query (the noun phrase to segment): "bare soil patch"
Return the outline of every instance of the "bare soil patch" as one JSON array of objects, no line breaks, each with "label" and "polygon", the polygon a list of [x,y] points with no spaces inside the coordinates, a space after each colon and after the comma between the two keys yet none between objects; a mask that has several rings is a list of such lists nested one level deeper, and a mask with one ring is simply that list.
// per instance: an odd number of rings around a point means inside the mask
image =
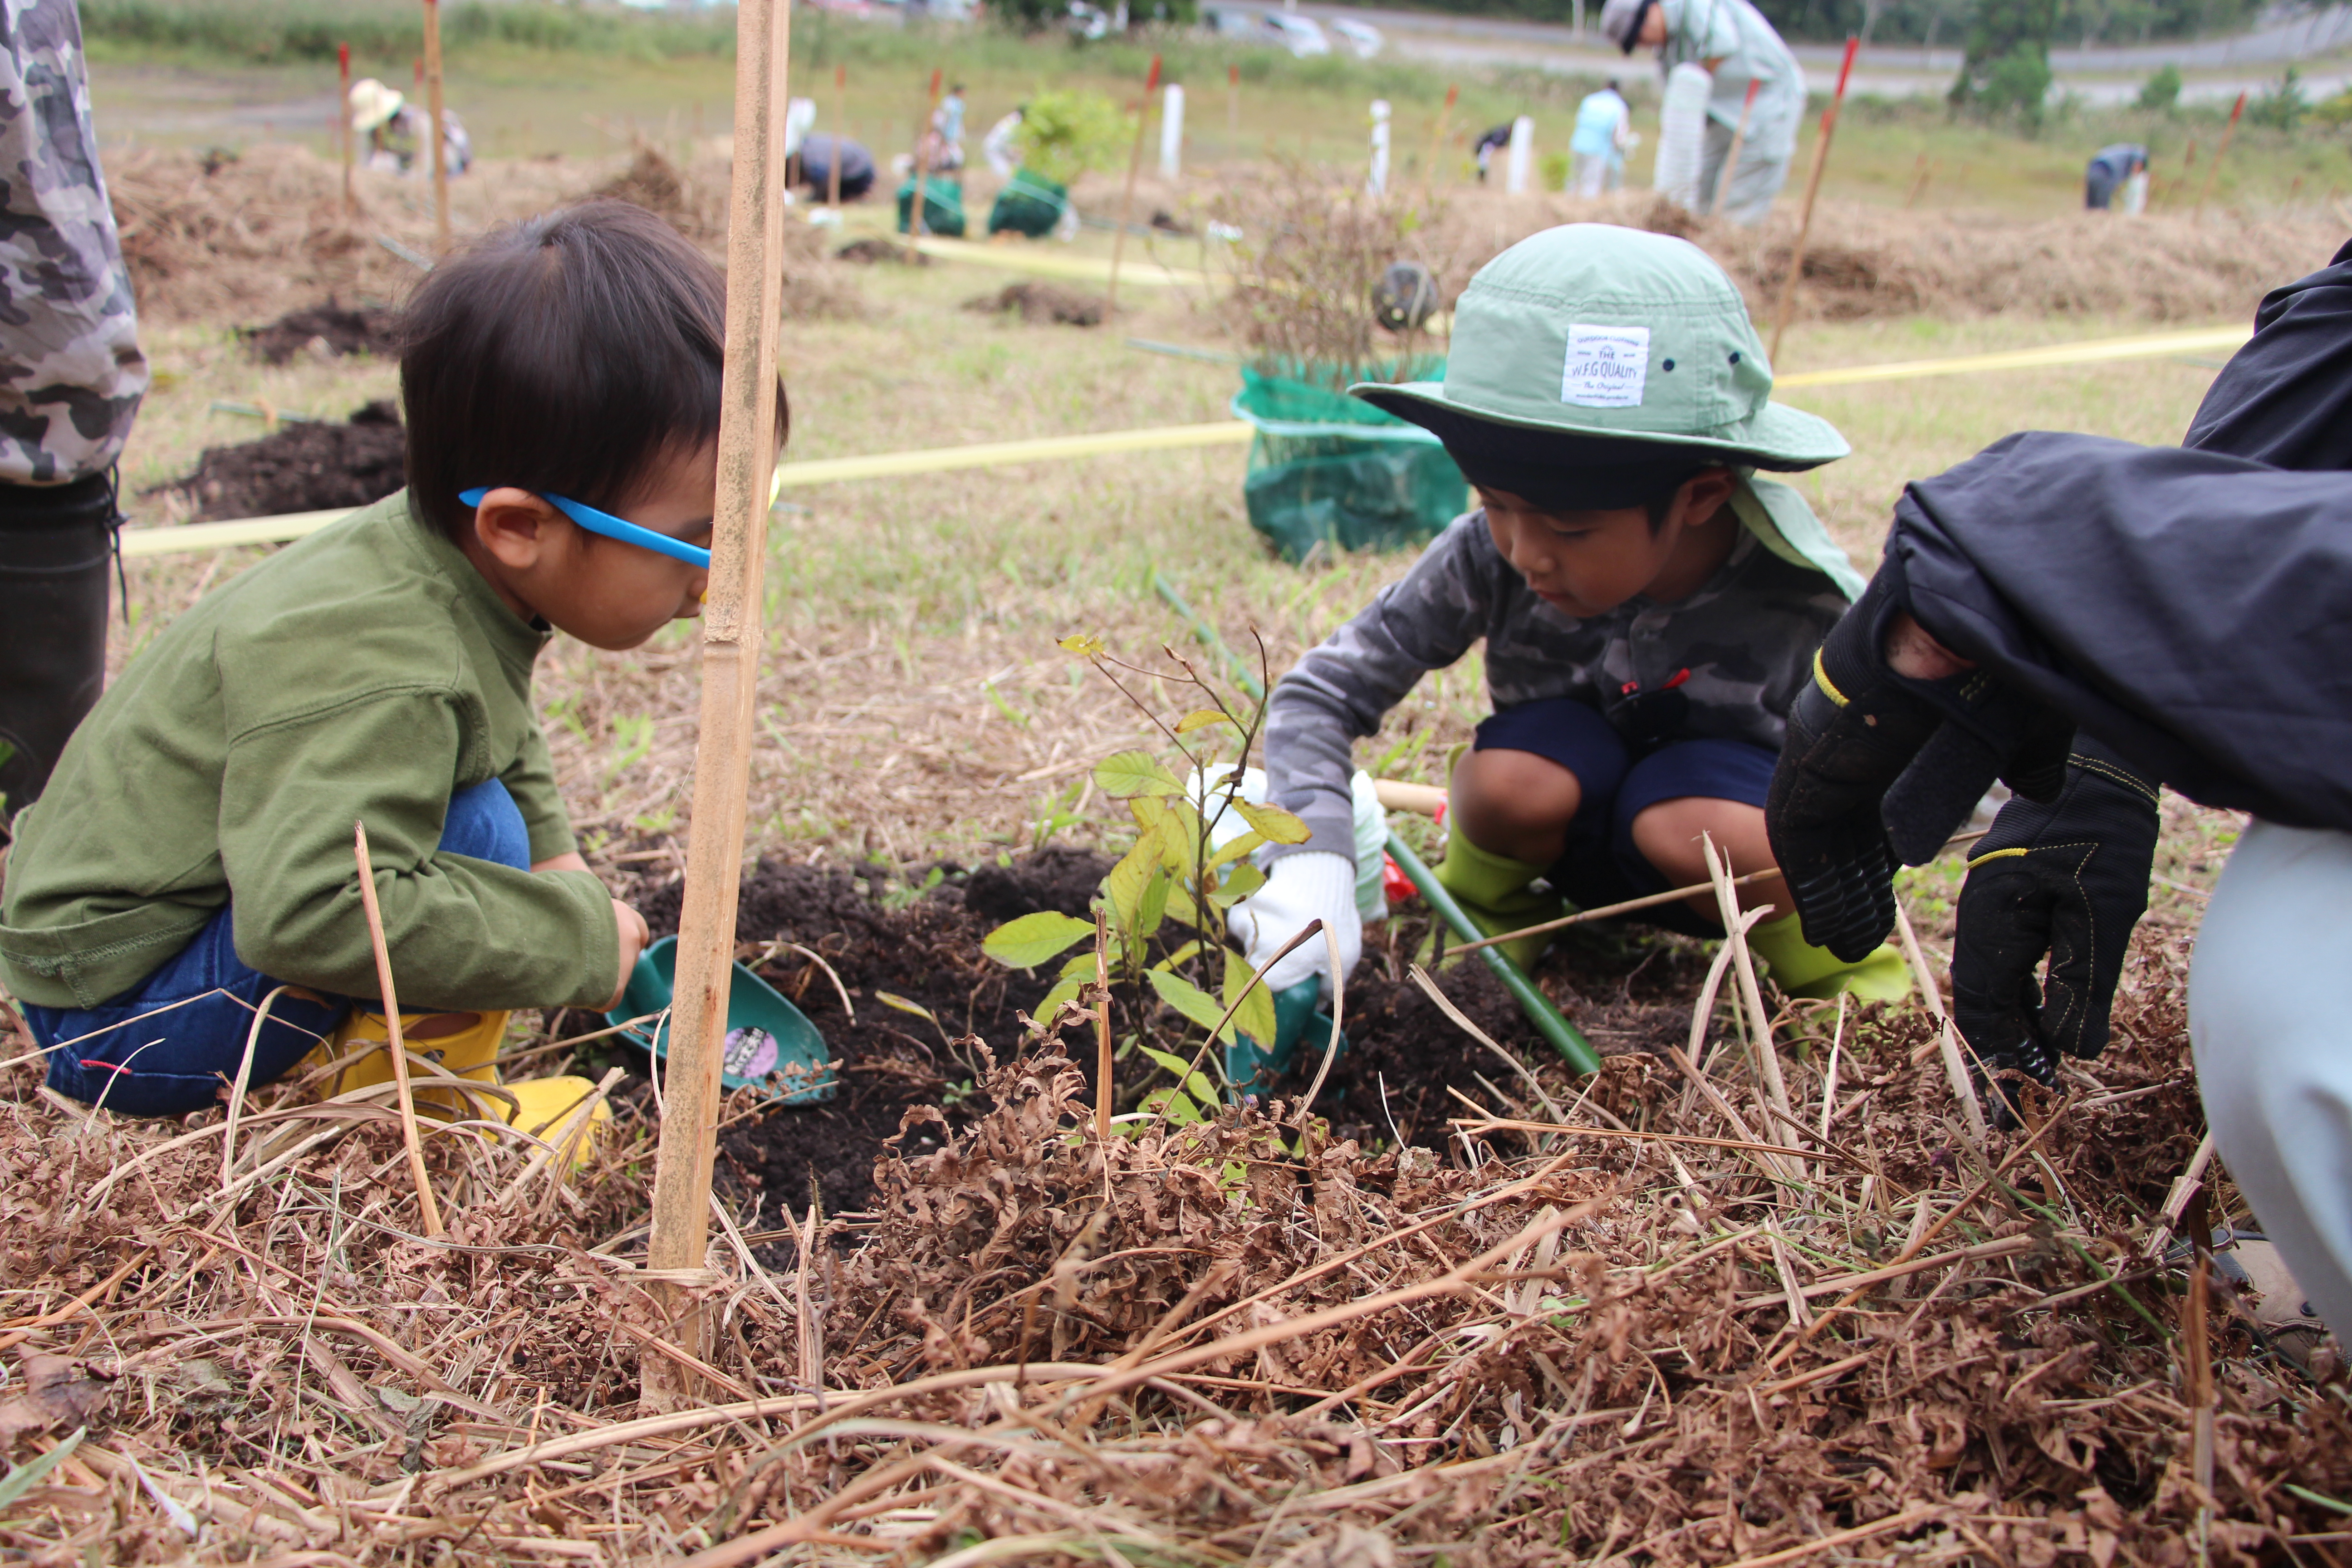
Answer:
[{"label": "bare soil patch", "polygon": [[343,307],[332,300],[292,311],[266,325],[241,332],[265,363],[284,365],[300,353],[325,359],[357,354],[393,356],[399,353],[396,312],[383,306]]},{"label": "bare soil patch", "polygon": [[196,520],[239,518],[363,506],[398,490],[405,481],[405,434],[394,403],[378,399],[355,411],[348,422],[316,420],[290,421],[254,442],[205,449],[194,472],[163,488],[182,493],[194,504]]},{"label": "bare soil patch", "polygon": [[1055,323],[1087,327],[1100,325],[1104,316],[1103,300],[1052,283],[1025,281],[1010,284],[995,293],[978,296],[965,302],[963,309],[983,314],[1017,314],[1028,324]]}]

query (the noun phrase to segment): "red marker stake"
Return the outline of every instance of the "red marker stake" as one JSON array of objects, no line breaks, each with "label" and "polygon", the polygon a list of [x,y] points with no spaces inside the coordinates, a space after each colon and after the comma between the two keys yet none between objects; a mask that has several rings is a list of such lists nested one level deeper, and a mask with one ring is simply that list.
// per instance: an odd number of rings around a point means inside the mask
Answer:
[{"label": "red marker stake", "polygon": [[2242,89],[2237,99],[2228,121],[2220,143],[2208,168],[2192,216],[2192,219],[2201,219],[2202,209],[2212,191],[2219,170],[2229,149],[2235,129],[2246,106],[2247,93]]},{"label": "red marker stake", "polygon": [[1114,248],[1107,290],[1106,315],[1115,311],[1118,283],[1127,230],[1130,220],[1151,95],[1159,87],[1161,70],[1161,58],[1155,54],[1151,61],[1142,99],[1138,110],[1138,124],[1123,195],[1118,224],[1114,237]]},{"label": "red marker stake", "polygon": [[1849,35],[1832,101],[1824,110],[1798,229],[1769,353],[1773,364],[1778,367],[1781,340],[1792,315],[1809,230],[1834,128],[1858,48],[1858,37]]},{"label": "red marker stake", "polygon": [[351,123],[351,96],[352,83],[350,46],[346,43],[339,43],[338,53],[341,89],[338,125],[342,170],[342,211],[347,217],[352,213],[354,206],[353,183],[354,137]]}]

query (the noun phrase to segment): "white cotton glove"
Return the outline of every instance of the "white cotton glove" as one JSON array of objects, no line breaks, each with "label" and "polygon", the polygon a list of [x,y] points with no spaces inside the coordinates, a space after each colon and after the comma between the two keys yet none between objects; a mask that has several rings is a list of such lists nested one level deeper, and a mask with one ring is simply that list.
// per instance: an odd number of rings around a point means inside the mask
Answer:
[{"label": "white cotton glove", "polygon": [[[1349,858],[1337,852],[1307,850],[1282,858],[1272,864],[1265,885],[1228,911],[1229,929],[1253,966],[1260,968],[1312,921],[1319,918],[1337,940],[1342,979],[1353,970],[1362,952],[1362,926],[1356,901],[1356,870]],[[1276,993],[1315,976],[1324,976],[1327,995],[1329,988],[1329,949],[1319,932],[1287,954],[1265,975],[1265,985]]]}]

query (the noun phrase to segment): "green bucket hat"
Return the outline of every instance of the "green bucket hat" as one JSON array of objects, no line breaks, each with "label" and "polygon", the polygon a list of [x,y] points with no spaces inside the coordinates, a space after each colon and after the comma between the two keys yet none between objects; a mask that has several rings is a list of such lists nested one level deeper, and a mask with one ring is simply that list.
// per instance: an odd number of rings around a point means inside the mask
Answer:
[{"label": "green bucket hat", "polygon": [[1769,401],[1774,375],[1741,296],[1720,267],[1701,249],[1680,238],[1607,225],[1574,224],[1545,230],[1509,247],[1479,270],[1457,301],[1444,381],[1354,384],[1349,391],[1390,414],[1444,434],[1469,419],[1567,437],[1558,460],[1566,467],[1578,461],[1573,441],[1599,439],[1618,454],[1645,443],[1718,454],[1728,463],[1781,471],[1812,468],[1849,454],[1850,446],[1828,421]]}]

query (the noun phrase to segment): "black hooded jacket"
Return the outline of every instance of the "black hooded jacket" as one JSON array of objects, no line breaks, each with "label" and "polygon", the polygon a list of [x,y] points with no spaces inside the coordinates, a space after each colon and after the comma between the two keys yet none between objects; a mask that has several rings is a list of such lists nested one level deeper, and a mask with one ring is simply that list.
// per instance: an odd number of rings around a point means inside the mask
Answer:
[{"label": "black hooded jacket", "polygon": [[2191,426],[2186,449],[2151,448],[2078,434],[2029,433],[2009,437],[1942,475],[1913,484],[1898,505],[1885,553],[1905,573],[1913,613],[1934,637],[2073,718],[2079,726],[2188,797],[2290,825],[2352,831],[2352,481],[2341,471],[2352,466],[2352,244],[2326,268],[2270,295],[2260,309],[2256,336],[2222,371]]}]

